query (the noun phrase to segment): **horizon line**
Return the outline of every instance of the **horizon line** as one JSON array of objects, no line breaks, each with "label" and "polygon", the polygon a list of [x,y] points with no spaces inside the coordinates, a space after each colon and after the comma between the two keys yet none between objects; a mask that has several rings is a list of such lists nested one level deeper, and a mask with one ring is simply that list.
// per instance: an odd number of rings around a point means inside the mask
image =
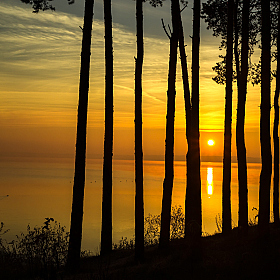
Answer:
[{"label": "horizon line", "polygon": [[[43,154],[38,154],[32,153],[34,154],[8,154],[0,156],[0,162],[7,161],[34,161],[38,160],[42,161],[46,160],[47,161],[52,161],[59,160],[57,161],[68,160],[73,160],[74,163],[75,155],[73,154],[47,154],[41,153]],[[200,158],[201,162],[218,162],[223,163],[223,156],[211,156],[201,155]],[[164,161],[166,156],[162,155],[144,155],[143,158],[144,161]],[[114,155],[112,160],[134,160],[134,155]],[[88,154],[85,159],[92,160],[103,160],[103,154]],[[261,157],[247,157],[247,163],[261,163]],[[186,161],[186,155],[174,155],[174,161]],[[232,163],[237,163],[237,156],[231,156]]]}]

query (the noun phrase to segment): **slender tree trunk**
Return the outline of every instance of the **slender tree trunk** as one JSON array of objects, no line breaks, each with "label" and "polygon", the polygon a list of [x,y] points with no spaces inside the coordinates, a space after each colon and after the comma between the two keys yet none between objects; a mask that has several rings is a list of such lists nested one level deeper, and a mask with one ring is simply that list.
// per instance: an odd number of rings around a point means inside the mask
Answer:
[{"label": "slender tree trunk", "polygon": [[[185,49],[184,38],[183,26],[182,21],[181,14],[180,12],[179,23],[179,46],[181,62],[182,74],[183,85],[184,93],[185,108],[186,128],[186,138],[188,145],[188,151],[186,157],[186,176],[187,174],[186,190],[192,183],[192,164],[190,160],[187,159],[192,157],[190,155],[192,150],[191,145],[191,98],[189,80],[188,74],[187,61]],[[186,231],[186,223],[185,225],[185,233]],[[186,211],[186,206],[185,209]]]},{"label": "slender tree trunk", "polygon": [[176,91],[175,87],[176,77],[177,52],[178,42],[178,20],[179,0],[172,0],[171,2],[172,24],[173,30],[170,41],[169,73],[168,80],[167,103],[166,132],[165,159],[165,178],[163,184],[163,188],[162,211],[161,216],[160,245],[161,248],[166,248],[169,246],[170,232],[171,205],[172,197],[173,182],[174,172],[174,128],[175,106],[175,101]]},{"label": "slender tree trunk", "polygon": [[229,233],[231,230],[231,191],[230,187],[231,181],[231,147],[232,125],[232,75],[233,71],[232,67],[233,53],[233,20],[234,0],[228,0],[228,11],[227,34],[227,43],[226,66],[226,87],[225,110],[225,119],[224,142],[224,147],[223,170],[223,194],[222,229],[223,233]]},{"label": "slender tree trunk", "polygon": [[270,31],[270,0],[262,0],[261,3],[262,18],[261,37],[262,48],[261,61],[261,107],[260,130],[261,151],[262,163],[262,168],[260,178],[259,203],[259,229],[261,235],[265,235],[269,234],[270,205],[270,190],[272,167],[272,161],[270,137],[270,111],[271,107],[270,100],[270,79],[271,63],[270,44],[271,40]]},{"label": "slender tree trunk", "polygon": [[179,21],[178,20],[179,26],[179,47],[181,62],[182,73],[182,77],[184,93],[185,108],[186,126],[186,138],[188,142],[189,137],[191,120],[191,102],[190,104],[191,97],[190,90],[188,73],[187,62],[187,58],[185,48],[184,38],[183,25],[181,16],[181,12],[180,14]]},{"label": "slender tree trunk", "polygon": [[249,37],[249,27],[248,29],[249,21],[249,0],[243,0],[242,19],[242,36],[241,59],[241,66],[240,81],[238,89],[237,121],[236,128],[236,142],[237,148],[238,170],[239,192],[239,220],[238,224],[240,232],[246,236],[248,229],[248,198],[247,175],[247,165],[246,156],[245,137],[244,133],[245,117],[245,109],[247,89],[248,63],[248,53],[249,49],[248,45]]},{"label": "slender tree trunk", "polygon": [[84,22],[81,57],[80,81],[79,92],[79,100],[77,122],[76,154],[75,163],[75,171],[73,191],[72,209],[71,218],[70,234],[68,254],[67,265],[70,270],[77,269],[79,265],[81,246],[82,232],[83,210],[84,191],[85,183],[85,172],[86,150],[87,119],[88,95],[89,85],[89,81],[91,38],[93,15],[94,0],[85,0]]},{"label": "slender tree trunk", "polygon": [[143,189],[143,161],[142,138],[142,78],[143,58],[144,54],[143,31],[143,0],[137,0],[136,3],[137,36],[137,55],[135,69],[135,174],[136,182],[135,205],[135,256],[136,260],[142,260],[144,257],[144,212]]},{"label": "slender tree trunk", "polygon": [[106,75],[105,80],[105,126],[104,149],[103,176],[103,190],[102,213],[102,221],[101,244],[101,254],[103,255],[111,252],[112,248],[112,166],[113,144],[113,58],[112,35],[112,25],[111,4],[111,0],[104,0],[104,12],[105,34],[105,71]]},{"label": "slender tree trunk", "polygon": [[[191,127],[191,142],[188,150],[187,161],[192,165],[191,172],[191,180],[187,184],[185,208],[186,218],[186,236],[190,235],[200,237],[202,230],[201,196],[200,160],[199,128],[199,56],[200,34],[200,0],[194,0],[193,17],[193,29],[192,52],[192,94]],[[188,176],[190,176],[190,172],[188,170]]]},{"label": "slender tree trunk", "polygon": [[280,31],[279,33],[280,25],[280,0],[278,0],[278,25],[277,48],[277,67],[276,82],[276,86],[274,98],[274,109],[275,113],[274,118],[273,137],[274,141],[274,182],[273,203],[274,223],[277,227],[278,226],[280,225],[279,216],[279,136],[278,132],[279,124],[279,102],[280,80],[280,54],[279,56],[280,50]]}]

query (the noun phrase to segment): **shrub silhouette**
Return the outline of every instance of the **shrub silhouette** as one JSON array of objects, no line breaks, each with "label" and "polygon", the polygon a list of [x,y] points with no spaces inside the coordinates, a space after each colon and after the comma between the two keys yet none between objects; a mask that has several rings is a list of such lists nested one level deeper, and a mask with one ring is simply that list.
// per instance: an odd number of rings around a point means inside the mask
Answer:
[{"label": "shrub silhouette", "polygon": [[[69,233],[66,231],[64,226],[62,226],[52,218],[45,218],[45,221],[41,227],[36,226],[32,230],[29,224],[27,227],[27,234],[22,233],[17,235],[17,239],[6,245],[2,244],[4,250],[5,258],[2,258],[2,265],[13,263],[13,268],[9,264],[10,270],[17,269],[21,274],[26,274],[30,277],[39,276],[45,279],[53,279],[57,273],[60,267],[64,265],[66,261],[68,247]],[[5,270],[9,270],[7,266]]]},{"label": "shrub silhouette", "polygon": [[4,229],[4,224],[5,223],[1,222],[0,227],[0,262],[3,262],[4,259],[6,254],[7,254],[7,250],[3,240],[2,237],[5,233],[9,231],[9,229],[7,230]]},{"label": "shrub silhouette", "polygon": [[[161,219],[161,215],[155,215],[149,214],[144,221],[144,245],[147,246],[154,245],[159,243],[160,233]],[[183,209],[181,205],[172,207],[171,213],[170,230],[170,239],[174,239],[183,238],[184,236],[185,221],[185,217]],[[123,237],[118,243],[113,243],[113,250],[129,249],[133,249],[135,246],[135,238],[129,239],[127,237]]]},{"label": "shrub silhouette", "polygon": [[[177,205],[173,207],[172,207],[171,211],[170,228],[170,239],[175,239],[182,238],[184,237],[185,219],[184,211],[181,205],[177,206]],[[153,215],[149,214],[145,219],[145,235],[144,233],[145,246],[156,244],[159,242],[160,233],[161,217],[160,215]]]}]

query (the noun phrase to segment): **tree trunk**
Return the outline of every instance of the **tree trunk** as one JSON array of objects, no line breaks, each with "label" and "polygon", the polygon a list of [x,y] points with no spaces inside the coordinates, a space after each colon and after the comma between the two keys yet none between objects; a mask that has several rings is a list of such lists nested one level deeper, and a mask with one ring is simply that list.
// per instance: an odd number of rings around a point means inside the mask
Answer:
[{"label": "tree trunk", "polygon": [[230,187],[231,181],[231,147],[232,125],[232,77],[233,71],[232,67],[233,53],[233,19],[234,1],[230,0],[228,2],[228,11],[227,34],[227,43],[226,66],[226,87],[225,110],[225,119],[224,142],[224,147],[223,170],[223,198],[222,203],[223,207],[222,216],[222,229],[223,233],[228,234],[231,230],[231,191]]},{"label": "tree trunk", "polygon": [[135,178],[136,182],[135,205],[135,256],[136,260],[143,260],[144,256],[144,212],[143,189],[143,161],[142,138],[142,79],[143,57],[144,53],[143,32],[143,0],[137,0],[136,3],[137,36],[137,55],[135,69]]},{"label": "tree trunk", "polygon": [[189,140],[190,129],[191,123],[191,105],[190,101],[191,97],[190,90],[188,72],[186,55],[185,48],[184,38],[183,25],[181,16],[181,12],[179,15],[180,15],[178,19],[179,29],[179,47],[181,62],[182,73],[182,77],[184,93],[185,108],[186,126],[186,138],[188,142]]},{"label": "tree trunk", "polygon": [[200,160],[199,128],[199,56],[200,34],[200,0],[194,0],[193,17],[193,29],[192,52],[192,94],[191,127],[191,131],[190,135],[191,141],[188,151],[187,159],[188,163],[192,165],[191,170],[192,175],[188,170],[188,176],[191,176],[191,180],[187,183],[185,208],[186,224],[186,235],[190,235],[200,237],[202,230],[201,196]]},{"label": "tree trunk", "polygon": [[237,120],[236,127],[236,142],[237,148],[238,170],[239,192],[239,220],[238,224],[240,232],[246,236],[248,229],[248,198],[247,175],[247,165],[246,156],[245,137],[244,133],[245,115],[245,109],[247,89],[248,63],[248,53],[249,49],[248,45],[249,37],[249,0],[243,1],[242,18],[242,36],[241,59],[241,67],[240,80],[238,90]]},{"label": "tree trunk", "polygon": [[[181,14],[180,12],[179,23],[179,46],[181,62],[182,74],[183,85],[184,93],[185,108],[186,128],[186,138],[188,145],[188,151],[186,157],[186,174],[187,176],[186,189],[190,186],[192,185],[192,169],[191,171],[192,166],[191,162],[187,159],[191,157],[190,155],[192,150],[191,145],[191,98],[189,81],[187,63],[185,48],[184,39],[183,25],[182,22]],[[185,225],[185,233],[186,231],[186,223]],[[185,209],[186,211],[186,206]]]},{"label": "tree trunk", "polygon": [[105,104],[105,126],[104,149],[103,176],[103,190],[102,213],[102,221],[101,244],[101,253],[102,255],[110,253],[112,249],[112,166],[113,144],[113,58],[112,35],[112,25],[111,4],[111,0],[104,0],[104,13],[105,35]]},{"label": "tree trunk", "polygon": [[270,44],[271,40],[270,31],[270,0],[262,0],[261,3],[262,18],[261,37],[262,48],[261,61],[261,107],[260,130],[261,151],[262,163],[262,168],[260,178],[259,203],[259,229],[261,235],[265,235],[269,234],[270,205],[270,188],[272,168],[272,161],[270,137],[270,111],[271,107],[270,100],[270,79],[271,63]]},{"label": "tree trunk", "polygon": [[91,38],[93,15],[94,0],[85,0],[84,22],[81,57],[80,81],[79,92],[79,100],[77,122],[76,152],[75,165],[75,171],[73,191],[72,209],[71,218],[70,234],[68,254],[67,262],[67,266],[70,270],[77,269],[79,265],[81,246],[82,232],[83,210],[84,191],[85,183],[85,172],[86,150],[87,119],[88,95],[89,85],[89,81]]},{"label": "tree trunk", "polygon": [[174,172],[174,128],[175,106],[175,101],[176,91],[175,87],[176,77],[177,52],[178,42],[178,20],[179,0],[172,0],[171,3],[172,23],[173,31],[170,40],[170,47],[169,70],[168,82],[167,101],[166,133],[165,158],[165,178],[163,184],[163,194],[162,205],[161,222],[160,239],[159,244],[161,248],[166,248],[169,246],[170,232],[171,205],[172,197],[173,182]]},{"label": "tree trunk", "polygon": [[274,223],[277,227],[278,226],[280,225],[279,216],[279,136],[278,132],[279,124],[279,102],[280,80],[280,58],[279,54],[280,50],[280,34],[279,30],[280,26],[280,1],[278,0],[278,25],[277,48],[277,67],[276,82],[276,86],[274,98],[274,109],[275,113],[274,118],[273,137],[274,141],[274,180],[273,203]]}]

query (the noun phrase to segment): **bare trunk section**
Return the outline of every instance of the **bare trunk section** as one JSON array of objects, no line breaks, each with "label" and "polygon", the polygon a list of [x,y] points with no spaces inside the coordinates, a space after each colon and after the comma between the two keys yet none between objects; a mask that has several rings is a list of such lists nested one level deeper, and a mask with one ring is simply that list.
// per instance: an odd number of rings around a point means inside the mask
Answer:
[{"label": "bare trunk section", "polygon": [[231,230],[231,167],[231,148],[232,126],[232,77],[233,71],[232,67],[233,53],[233,19],[234,1],[230,0],[228,2],[228,11],[227,34],[227,43],[226,66],[226,87],[225,110],[225,119],[224,142],[224,147],[223,170],[223,187],[222,185],[223,193],[222,204],[223,208],[222,215],[222,229],[223,233],[228,234]]},{"label": "bare trunk section", "polygon": [[[202,232],[202,224],[201,201],[201,189],[200,166],[200,155],[199,132],[199,56],[200,34],[200,0],[194,0],[193,17],[193,29],[192,52],[192,100],[191,121],[190,144],[191,144],[188,150],[187,161],[192,165],[191,170],[191,180],[187,183],[185,208],[186,220],[186,230],[185,234],[197,237],[200,237]],[[190,172],[188,170],[188,176],[190,176]]]},{"label": "bare trunk section", "polygon": [[[185,108],[186,128],[186,138],[188,145],[188,151],[186,157],[186,171],[187,175],[186,190],[192,183],[192,165],[190,160],[187,159],[191,157],[190,155],[192,150],[191,145],[191,98],[189,81],[186,55],[184,41],[184,36],[182,20],[180,12],[179,23],[179,46],[181,62],[182,74],[183,85],[184,93]],[[185,232],[187,232],[186,229],[186,225],[188,224],[185,224]]]},{"label": "bare trunk section", "polygon": [[101,243],[101,253],[102,255],[110,253],[112,249],[112,166],[113,144],[113,58],[112,35],[112,25],[111,4],[111,0],[104,0],[104,13],[105,35],[105,104],[105,126],[104,149],[103,176],[103,190],[102,213],[102,220]]},{"label": "bare trunk section", "polygon": [[89,81],[91,38],[93,15],[94,0],[85,0],[84,22],[81,57],[80,81],[79,92],[79,100],[77,122],[76,151],[75,168],[75,172],[73,190],[72,210],[71,217],[70,236],[67,263],[67,267],[71,270],[78,269],[80,257],[82,233],[83,209],[85,178],[86,145],[87,123],[88,94],[89,86]]},{"label": "bare trunk section", "polygon": [[240,80],[238,88],[238,99],[237,112],[236,135],[237,154],[238,164],[238,171],[239,193],[239,218],[238,225],[239,229],[242,234],[246,235],[248,230],[248,197],[247,174],[247,165],[246,156],[245,137],[244,133],[245,117],[245,109],[247,89],[248,63],[248,54],[249,48],[248,44],[249,38],[249,0],[243,0],[242,19],[242,36],[241,59],[241,67]]},{"label": "bare trunk section", "polygon": [[165,159],[165,178],[163,184],[163,188],[162,211],[161,216],[160,245],[161,248],[166,248],[169,246],[170,232],[171,204],[172,198],[173,181],[174,173],[174,128],[175,106],[175,102],[176,90],[175,86],[176,78],[177,51],[178,43],[178,24],[177,22],[179,17],[178,12],[180,9],[179,4],[179,0],[172,0],[171,3],[172,23],[173,31],[171,35],[170,42],[169,74],[168,79],[167,104],[166,130]]},{"label": "bare trunk section", "polygon": [[278,25],[277,48],[277,67],[276,82],[276,86],[274,98],[274,109],[275,113],[274,118],[273,137],[274,141],[274,176],[273,203],[274,223],[277,227],[278,226],[280,225],[279,216],[279,136],[278,132],[279,124],[279,102],[280,80],[280,55],[279,57],[280,49],[280,31],[279,33],[280,25],[280,1],[278,0]]},{"label": "bare trunk section", "polygon": [[270,137],[270,111],[271,107],[270,100],[270,77],[271,63],[270,44],[271,40],[270,31],[270,0],[262,0],[261,3],[262,18],[261,37],[262,48],[261,61],[261,107],[260,130],[261,150],[262,164],[262,168],[260,178],[259,203],[259,225],[260,235],[265,235],[269,234],[270,205],[270,188],[272,168],[272,161]]},{"label": "bare trunk section", "polygon": [[137,55],[135,69],[135,178],[136,182],[135,205],[135,256],[136,260],[142,260],[144,257],[144,212],[143,189],[143,161],[142,138],[142,78],[143,58],[144,54],[143,31],[143,0],[137,0],[136,3],[137,36]]},{"label": "bare trunk section", "polygon": [[185,108],[186,126],[186,138],[188,142],[189,140],[190,134],[191,120],[191,104],[190,102],[191,98],[188,73],[187,63],[187,59],[184,42],[184,36],[182,20],[180,12],[179,23],[179,47],[181,62],[182,73],[182,77],[184,93]]}]

